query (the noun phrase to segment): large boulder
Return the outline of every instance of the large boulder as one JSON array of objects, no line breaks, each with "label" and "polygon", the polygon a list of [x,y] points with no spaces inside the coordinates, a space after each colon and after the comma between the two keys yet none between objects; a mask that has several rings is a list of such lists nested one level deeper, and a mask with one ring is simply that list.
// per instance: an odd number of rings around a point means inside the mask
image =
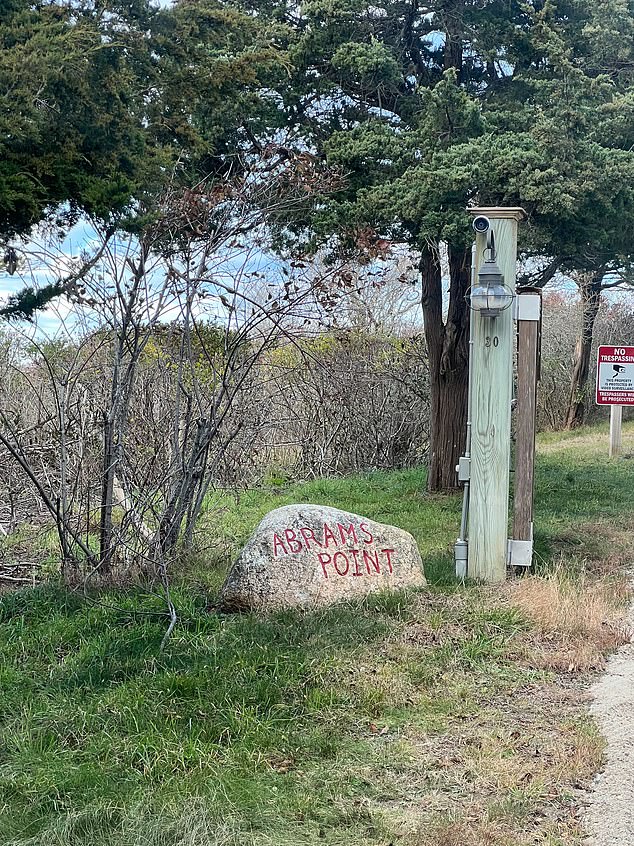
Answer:
[{"label": "large boulder", "polygon": [[419,587],[426,585],[421,558],[414,538],[404,530],[375,522],[364,517],[332,508],[306,504],[285,506],[272,511],[261,521],[232,568],[221,591],[219,604],[228,610],[269,610],[293,607],[308,608],[327,605],[363,596],[377,591]]}]

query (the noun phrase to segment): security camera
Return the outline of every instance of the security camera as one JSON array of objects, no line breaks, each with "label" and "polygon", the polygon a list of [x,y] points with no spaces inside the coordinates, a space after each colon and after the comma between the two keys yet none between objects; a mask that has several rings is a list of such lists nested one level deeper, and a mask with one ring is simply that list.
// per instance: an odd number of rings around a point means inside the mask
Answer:
[{"label": "security camera", "polygon": [[480,234],[484,234],[488,232],[491,226],[490,220],[486,216],[479,215],[474,218],[472,224],[473,228],[475,232]]}]

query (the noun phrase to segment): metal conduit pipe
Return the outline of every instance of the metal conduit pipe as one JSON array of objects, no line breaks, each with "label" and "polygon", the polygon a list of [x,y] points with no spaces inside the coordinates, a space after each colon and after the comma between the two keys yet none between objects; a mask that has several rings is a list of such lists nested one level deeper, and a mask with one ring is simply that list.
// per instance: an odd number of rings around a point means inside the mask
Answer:
[{"label": "metal conduit pipe", "polygon": [[[459,536],[454,547],[454,556],[456,577],[463,581],[467,578],[468,543],[468,529],[469,497],[470,484],[468,471],[464,483],[460,530]],[[464,464],[468,468],[470,461],[472,414],[472,398],[471,394],[472,374],[472,363],[473,359],[472,350],[473,341],[472,322],[472,310],[469,303],[469,325],[470,329],[469,338],[468,389],[466,436],[465,454],[463,458]],[[476,243],[472,245],[471,266],[471,287],[475,285],[476,257]],[[460,476],[460,464],[456,469]]]}]

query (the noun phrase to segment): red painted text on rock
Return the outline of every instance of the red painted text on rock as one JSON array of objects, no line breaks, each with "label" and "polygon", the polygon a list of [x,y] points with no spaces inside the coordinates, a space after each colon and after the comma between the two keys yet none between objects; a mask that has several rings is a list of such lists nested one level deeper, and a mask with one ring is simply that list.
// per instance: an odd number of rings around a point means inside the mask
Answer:
[{"label": "red painted text on rock", "polygon": [[337,523],[332,526],[325,522],[320,532],[306,526],[295,529],[288,528],[273,534],[273,550],[276,557],[316,551],[317,559],[325,579],[335,575],[356,577],[393,572],[394,549],[376,547],[374,538],[366,522],[358,525]]}]

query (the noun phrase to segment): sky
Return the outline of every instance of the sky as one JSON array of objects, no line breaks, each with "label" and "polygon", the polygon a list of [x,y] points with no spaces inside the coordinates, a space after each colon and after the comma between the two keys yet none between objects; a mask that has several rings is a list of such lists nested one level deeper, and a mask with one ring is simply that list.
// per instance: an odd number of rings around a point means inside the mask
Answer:
[{"label": "sky", "polygon": [[[210,281],[204,286],[206,295],[195,302],[192,311],[199,318],[227,320],[226,310],[220,302],[219,294],[231,296],[226,292],[238,287],[244,297],[235,297],[239,304],[232,311],[232,320],[237,321],[240,310],[244,311],[247,298],[251,296],[265,298],[270,287],[278,290],[285,277],[281,260],[252,243],[247,241],[235,247],[222,249],[208,259],[206,277]],[[44,231],[35,230],[29,243],[15,244],[19,259],[18,272],[9,276],[4,263],[0,261],[0,302],[4,302],[13,294],[27,286],[40,287],[65,278],[100,250],[102,242],[98,232],[86,221],[81,221],[61,240],[47,236]],[[45,310],[37,314],[33,324],[23,321],[13,323],[14,329],[26,337],[55,338],[75,336],[104,322],[106,311],[92,308],[84,302],[78,307],[63,296],[58,298]],[[136,259],[138,244],[134,238],[122,235],[113,239],[92,271],[86,297],[93,295],[100,302],[105,302],[115,274],[121,278],[130,278],[125,258]],[[149,259],[150,269],[147,274],[147,316],[151,313],[158,291],[164,288],[165,268],[158,257]],[[161,303],[161,323],[177,320],[182,317],[182,291],[181,297],[167,293]]]},{"label": "sky", "polygon": [[[74,259],[78,260],[83,250],[90,250],[96,234],[92,228],[83,221],[72,228],[63,240],[47,237],[44,232],[34,230],[31,240],[25,243],[13,242],[19,258],[18,271],[10,276],[3,263],[0,263],[0,302],[6,302],[9,296],[28,286],[36,288],[55,281],[69,273],[73,267]],[[40,333],[54,335],[60,331],[63,322],[68,316],[71,310],[70,304],[66,298],[59,298],[56,303],[37,316],[37,326]],[[32,328],[22,322],[19,329],[29,334]]]},{"label": "sky", "polygon": [[[82,257],[98,249],[100,243],[97,232],[85,221],[79,223],[60,241],[44,237],[44,232],[35,232],[30,242],[16,246],[20,260],[18,272],[10,276],[0,261],[0,301],[4,302],[12,294],[27,286],[38,287],[67,276],[74,266],[81,263]],[[243,249],[230,256],[226,254],[215,256],[212,273],[221,285],[231,287],[234,279],[241,278],[243,285],[255,284],[249,280],[249,274],[256,274],[260,292],[267,284],[279,287],[284,279],[283,263],[279,259],[257,247],[246,245]],[[100,322],[99,315],[84,304],[79,310],[64,297],[60,297],[38,316],[33,326],[23,321],[13,326],[28,337],[34,336],[56,338],[63,336],[71,337]],[[222,307],[218,303],[218,297],[211,296],[196,305],[196,317],[222,317]],[[577,289],[570,280],[555,279],[547,290],[557,290],[574,295]],[[621,301],[631,306],[634,302],[634,291],[618,291],[609,292],[609,299],[614,302]],[[178,319],[182,308],[176,301],[164,309],[163,322]],[[127,241],[122,239],[114,245],[118,257],[110,257],[111,262],[123,262]],[[155,275],[153,282],[160,285],[159,275]],[[109,270],[106,266],[102,269],[107,277]]]}]

